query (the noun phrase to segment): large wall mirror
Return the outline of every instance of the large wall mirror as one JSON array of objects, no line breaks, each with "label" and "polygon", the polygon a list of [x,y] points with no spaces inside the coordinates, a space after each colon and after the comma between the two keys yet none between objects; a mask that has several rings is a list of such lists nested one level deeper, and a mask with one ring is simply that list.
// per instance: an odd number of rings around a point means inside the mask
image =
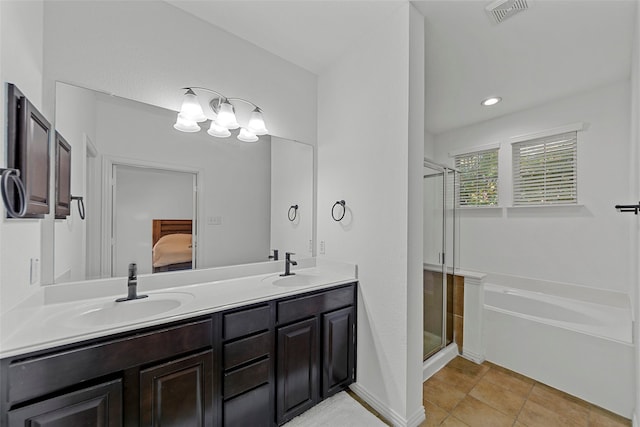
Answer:
[{"label": "large wall mirror", "polygon": [[128,262],[137,262],[139,274],[167,271],[185,268],[205,268],[268,261],[272,249],[294,252],[301,258],[312,256],[313,220],[313,146],[269,135],[261,136],[257,143],[243,143],[233,136],[223,139],[211,137],[204,130],[197,133],[181,133],[172,128],[176,112],[64,83],[56,83],[56,128],[72,146],[71,194],[83,197],[86,213],[83,221],[74,202],[70,217],[54,220],[54,281],[60,282],[126,275]]}]

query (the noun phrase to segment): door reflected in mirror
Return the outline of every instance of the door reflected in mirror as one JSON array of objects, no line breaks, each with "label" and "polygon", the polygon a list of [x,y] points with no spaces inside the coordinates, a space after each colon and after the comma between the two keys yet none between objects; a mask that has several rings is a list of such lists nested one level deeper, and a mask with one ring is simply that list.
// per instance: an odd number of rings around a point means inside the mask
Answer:
[{"label": "door reflected in mirror", "polygon": [[[72,281],[126,275],[126,266],[133,261],[138,264],[140,274],[189,268],[206,268],[267,261],[272,249],[297,253],[300,258],[312,256],[313,216],[313,148],[309,145],[269,135],[262,136],[256,143],[239,142],[234,136],[224,139],[211,137],[206,132],[184,133],[172,129],[176,112],[62,83],[56,83],[56,128],[72,147],[71,171],[71,192],[86,199],[86,220],[82,221],[75,211],[66,220],[56,220],[54,234],[54,277],[56,282]],[[154,236],[154,220],[190,220],[191,234],[186,229]],[[174,245],[161,238],[166,234],[180,234],[184,237],[168,237],[180,249],[165,249]],[[289,208],[298,205],[294,222],[289,219]]]}]

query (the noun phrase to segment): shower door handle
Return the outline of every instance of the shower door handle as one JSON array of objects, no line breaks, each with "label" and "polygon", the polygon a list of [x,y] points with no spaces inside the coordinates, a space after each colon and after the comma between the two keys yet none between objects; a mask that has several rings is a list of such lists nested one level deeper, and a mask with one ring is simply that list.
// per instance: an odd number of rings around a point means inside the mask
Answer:
[{"label": "shower door handle", "polygon": [[444,265],[445,263],[445,253],[441,252],[439,252],[439,263],[440,265]]}]

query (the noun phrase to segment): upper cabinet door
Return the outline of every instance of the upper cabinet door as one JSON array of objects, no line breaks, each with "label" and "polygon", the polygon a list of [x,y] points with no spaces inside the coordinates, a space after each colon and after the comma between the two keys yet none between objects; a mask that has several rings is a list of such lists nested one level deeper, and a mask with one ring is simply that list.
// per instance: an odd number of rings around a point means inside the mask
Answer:
[{"label": "upper cabinet door", "polygon": [[[20,177],[25,186],[25,197],[27,205],[25,218],[43,218],[50,210],[49,181],[50,171],[50,142],[51,125],[27,98],[13,85],[8,85],[8,145],[7,149],[8,157],[8,167],[20,169]],[[15,193],[13,198],[18,197]]]},{"label": "upper cabinet door", "polygon": [[63,219],[70,215],[71,195],[71,145],[56,131],[55,135],[56,147],[56,193],[55,215],[56,219]]}]

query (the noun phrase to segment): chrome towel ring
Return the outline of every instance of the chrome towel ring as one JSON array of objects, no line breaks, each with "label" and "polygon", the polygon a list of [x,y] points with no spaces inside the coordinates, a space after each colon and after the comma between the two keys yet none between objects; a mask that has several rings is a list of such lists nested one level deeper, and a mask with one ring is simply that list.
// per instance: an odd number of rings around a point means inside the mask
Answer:
[{"label": "chrome towel ring", "polygon": [[[13,218],[21,218],[26,214],[27,206],[25,195],[26,192],[24,184],[20,178],[20,171],[16,169],[6,168],[0,168],[1,175],[0,176],[0,191],[3,203],[9,216]],[[14,208],[14,204],[10,199],[10,186],[12,182],[17,191],[18,201],[18,206]]]},{"label": "chrome towel ring", "polygon": [[[346,203],[345,200],[340,200],[335,202],[331,210],[331,214],[333,219],[338,222],[342,220],[344,218],[346,211],[346,206],[345,208]],[[342,213],[339,217],[339,218],[336,217],[335,210],[336,206],[341,206],[342,208]]]}]

